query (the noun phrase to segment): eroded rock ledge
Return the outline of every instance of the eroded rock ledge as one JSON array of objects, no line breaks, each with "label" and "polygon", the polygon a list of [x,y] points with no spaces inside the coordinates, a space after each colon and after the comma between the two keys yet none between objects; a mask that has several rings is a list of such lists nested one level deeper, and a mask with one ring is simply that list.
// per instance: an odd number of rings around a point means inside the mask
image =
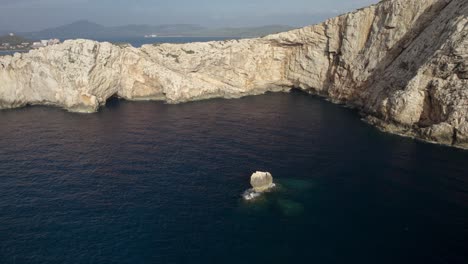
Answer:
[{"label": "eroded rock ledge", "polygon": [[75,112],[95,112],[113,95],[129,100],[163,100],[173,103],[220,97],[233,98],[273,91],[286,91],[294,87],[330,98],[333,102],[345,103],[361,109],[369,122],[386,131],[412,136],[426,140],[468,149],[468,0],[383,0],[379,4],[328,20],[321,24],[255,39],[203,43],[146,45],[140,48],[124,47],[87,40],[75,40],[13,56],[0,57],[0,108],[12,108],[38,104],[59,106]]}]

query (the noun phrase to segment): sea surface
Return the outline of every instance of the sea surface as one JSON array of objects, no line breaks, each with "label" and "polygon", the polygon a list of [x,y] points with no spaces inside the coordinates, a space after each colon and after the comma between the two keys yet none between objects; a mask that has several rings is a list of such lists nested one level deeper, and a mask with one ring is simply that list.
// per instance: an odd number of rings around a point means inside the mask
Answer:
[{"label": "sea surface", "polygon": [[140,47],[145,44],[166,43],[171,43],[178,44],[196,42],[220,41],[236,39],[240,39],[236,37],[162,37],[150,38],[136,37],[134,38],[117,38],[95,39],[98,41],[104,41],[114,43],[128,43],[135,47]]},{"label": "sea surface", "polygon": [[[361,121],[357,112],[300,92],[276,93],[231,100],[218,99],[174,105],[157,102],[130,102],[113,99],[97,114],[73,114],[57,108],[36,106],[0,112],[0,263],[299,263],[400,263],[468,263],[468,151],[430,144],[381,132]],[[249,176],[257,170],[272,172],[277,188],[253,201],[244,201],[240,195],[249,187]]]},{"label": "sea surface", "polygon": [[20,50],[12,50],[4,51],[6,50],[1,50],[0,52],[0,56],[10,55],[14,55],[16,53],[24,53],[28,51]]},{"label": "sea surface", "polygon": [[[179,44],[195,42],[221,41],[227,40],[240,39],[236,37],[159,37],[153,38],[135,37],[133,38],[109,38],[95,39],[96,41],[105,42],[110,42],[115,44],[124,43],[128,43],[135,47],[139,48],[143,45],[147,44],[164,43],[170,43]],[[13,55],[16,53],[27,53],[27,50],[8,51],[0,51],[0,56]]]}]

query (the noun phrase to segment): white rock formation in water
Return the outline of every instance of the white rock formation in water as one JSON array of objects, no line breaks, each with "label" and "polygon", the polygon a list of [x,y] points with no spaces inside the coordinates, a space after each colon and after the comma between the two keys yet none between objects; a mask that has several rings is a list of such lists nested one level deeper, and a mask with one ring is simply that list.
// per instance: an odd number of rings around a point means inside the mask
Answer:
[{"label": "white rock formation in water", "polygon": [[258,172],[253,173],[250,180],[251,186],[252,186],[254,191],[260,193],[267,191],[272,188],[275,187],[271,173],[267,172],[262,172],[256,171]]},{"label": "white rock formation in water", "polygon": [[386,131],[468,149],[468,0],[383,0],[378,4],[328,20],[320,24],[261,38],[203,43],[147,45],[140,48],[121,46],[87,40],[74,40],[22,54],[0,57],[0,108],[12,108],[30,105],[52,105],[78,112],[95,112],[113,95],[129,100],[162,100],[173,103],[212,98],[233,98],[273,91],[287,91],[294,87],[329,98],[334,102],[347,104],[360,109],[368,122]]},{"label": "white rock formation in water", "polygon": [[273,182],[273,178],[270,172],[263,172],[257,171],[251,175],[250,183],[253,188],[249,189],[243,193],[242,197],[246,200],[252,200],[258,197],[263,193],[269,191],[276,186]]}]

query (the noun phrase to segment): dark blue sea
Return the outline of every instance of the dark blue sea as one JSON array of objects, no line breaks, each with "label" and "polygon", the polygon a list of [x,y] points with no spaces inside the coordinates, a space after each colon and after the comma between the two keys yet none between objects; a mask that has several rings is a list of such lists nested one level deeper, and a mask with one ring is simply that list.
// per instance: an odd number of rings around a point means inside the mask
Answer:
[{"label": "dark blue sea", "polygon": [[[468,151],[424,143],[411,139],[383,133],[361,121],[357,112],[300,92],[270,94],[231,100],[218,99],[173,105],[156,102],[130,102],[113,99],[97,114],[76,114],[50,107],[29,107],[21,109],[0,111],[0,264],[41,263],[355,263],[359,264],[394,263],[468,263]],[[278,186],[275,190],[252,202],[243,201],[241,195],[249,186],[249,176],[256,170],[271,171]]]},{"label": "dark blue sea", "polygon": [[133,38],[115,38],[95,39],[98,41],[105,41],[113,43],[128,43],[135,47],[140,47],[145,44],[166,43],[172,43],[177,44],[195,42],[219,41],[235,39],[240,39],[237,37],[161,37],[151,38],[135,37]]},{"label": "dark blue sea", "polygon": [[[219,41],[235,39],[240,39],[236,37],[161,37],[151,38],[136,37],[132,38],[104,38],[100,39],[98,38],[94,40],[102,42],[121,43],[128,43],[135,47],[139,48],[143,45],[147,44],[164,43],[173,43],[177,44],[195,42]],[[0,51],[0,56],[11,55],[18,52],[22,53],[29,52],[25,50],[11,51]]]},{"label": "dark blue sea", "polygon": [[11,55],[15,55],[13,54],[18,52],[21,53],[28,52],[26,51],[21,50],[19,51],[15,51],[11,50],[13,51],[7,50],[9,51],[1,50],[0,52],[0,56]]}]

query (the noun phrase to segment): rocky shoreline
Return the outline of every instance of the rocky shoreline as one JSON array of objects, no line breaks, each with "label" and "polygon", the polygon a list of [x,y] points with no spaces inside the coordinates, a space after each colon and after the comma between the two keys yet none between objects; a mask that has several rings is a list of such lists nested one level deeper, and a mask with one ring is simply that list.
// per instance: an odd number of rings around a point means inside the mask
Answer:
[{"label": "rocky shoreline", "polygon": [[468,2],[464,0],[384,0],[378,4],[328,20],[320,24],[261,38],[203,43],[146,45],[140,48],[124,47],[87,40],[74,40],[22,54],[0,57],[0,108],[5,109],[33,105],[53,105],[75,112],[95,112],[114,95],[127,100],[163,100],[169,103],[178,103],[213,98],[236,98],[273,91],[286,91],[296,88],[325,97],[336,103],[344,103],[359,109],[370,123],[385,131],[460,148],[468,148]]}]

